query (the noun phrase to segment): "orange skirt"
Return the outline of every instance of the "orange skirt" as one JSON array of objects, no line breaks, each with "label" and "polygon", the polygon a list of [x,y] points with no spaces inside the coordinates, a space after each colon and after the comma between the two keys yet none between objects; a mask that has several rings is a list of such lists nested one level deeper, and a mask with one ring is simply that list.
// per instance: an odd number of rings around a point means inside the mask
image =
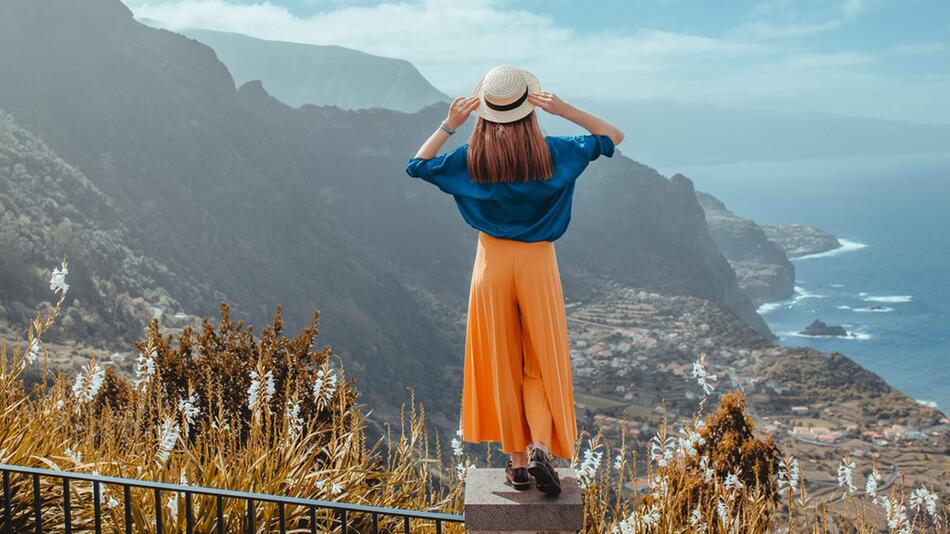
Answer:
[{"label": "orange skirt", "polygon": [[568,460],[572,459],[577,432],[574,408],[572,376],[563,294],[554,245],[551,241],[527,242],[498,238],[479,231],[469,299],[466,334],[462,415],[462,439],[467,442],[500,441],[502,452],[524,452],[528,444],[537,441],[545,443],[554,456]]}]

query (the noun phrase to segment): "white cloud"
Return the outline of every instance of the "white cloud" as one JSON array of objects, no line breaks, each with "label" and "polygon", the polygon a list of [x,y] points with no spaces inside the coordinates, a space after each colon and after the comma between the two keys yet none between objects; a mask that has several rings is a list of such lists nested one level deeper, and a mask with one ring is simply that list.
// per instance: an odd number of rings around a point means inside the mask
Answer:
[{"label": "white cloud", "polygon": [[[318,44],[333,44],[411,61],[434,85],[451,96],[468,93],[482,74],[498,63],[513,63],[535,72],[545,87],[567,97],[608,98],[661,98],[705,102],[736,107],[792,107],[860,115],[915,119],[914,102],[930,99],[928,91],[944,90],[932,81],[894,80],[874,69],[875,57],[847,50],[820,53],[786,40],[831,30],[865,9],[864,2],[846,1],[825,14],[825,22],[788,21],[785,26],[764,20],[767,14],[794,8],[794,0],[775,0],[757,10],[753,21],[721,36],[703,36],[682,32],[654,31],[581,33],[557,23],[547,15],[511,8],[501,1],[473,0],[464,3],[448,0],[397,1],[373,6],[328,3],[324,11],[309,17],[298,17],[282,7],[263,1],[253,4],[235,4],[222,0],[125,0],[137,17],[157,20],[170,28],[203,28],[239,32],[262,38]],[[890,107],[884,108],[855,95],[886,95]],[[950,123],[950,111],[943,106],[941,119]]]},{"label": "white cloud", "polygon": [[940,54],[950,52],[950,44],[939,42],[927,42],[925,43],[907,43],[895,46],[889,52],[892,54],[900,56],[926,56]]},{"label": "white cloud", "polygon": [[830,20],[824,22],[804,23],[777,24],[765,21],[750,22],[738,28],[734,33],[754,39],[784,39],[810,36],[840,27],[842,22],[839,20]]},{"label": "white cloud", "polygon": [[733,35],[754,39],[793,39],[803,37],[808,37],[839,28],[855,20],[877,3],[873,0],[844,0],[838,4],[822,0],[817,3],[800,0],[766,0],[753,6],[748,15],[747,21],[731,31]]}]

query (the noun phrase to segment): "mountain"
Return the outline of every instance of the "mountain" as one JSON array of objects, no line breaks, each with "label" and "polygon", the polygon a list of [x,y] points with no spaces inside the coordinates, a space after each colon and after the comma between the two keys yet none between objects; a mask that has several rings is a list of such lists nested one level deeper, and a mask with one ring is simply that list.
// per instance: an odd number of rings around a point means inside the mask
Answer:
[{"label": "mountain", "polygon": [[736,273],[740,288],[756,304],[785,299],[790,297],[794,294],[795,269],[782,248],[770,240],[763,228],[751,220],[739,217],[727,209],[721,201],[706,192],[697,192],[697,197],[702,208],[713,239]]},{"label": "mountain", "polygon": [[837,249],[843,246],[841,242],[834,235],[813,226],[797,224],[789,225],[761,225],[762,229],[771,241],[783,249],[789,258],[793,258],[826,252]]},{"label": "mountain", "polygon": [[[869,118],[853,117],[821,112],[795,112],[735,109],[700,103],[689,103],[658,99],[624,99],[610,100],[570,99],[571,102],[602,116],[608,117],[626,133],[625,143],[637,147],[637,156],[662,168],[742,161],[836,157],[870,154],[903,154],[947,151],[950,146],[950,125],[925,124]],[[571,131],[574,126],[560,118],[545,116],[544,125],[553,135]]]},{"label": "mountain", "polygon": [[180,32],[211,47],[238,84],[259,79],[269,93],[290,106],[297,107],[305,104],[334,105],[346,109],[381,107],[408,112],[414,112],[432,103],[450,101],[449,97],[432,86],[410,62],[404,60],[378,56],[334,45],[316,45],[258,39],[241,34],[200,29],[187,29]]},{"label": "mountain", "polygon": [[[351,173],[338,177],[332,163],[340,160],[336,132],[358,133],[344,111],[332,107],[316,142],[306,147],[307,155],[324,164],[300,165],[303,148],[290,149],[281,139],[288,134],[261,109],[249,105],[247,95],[236,90],[230,74],[208,47],[173,33],[136,24],[127,8],[116,0],[93,0],[86,2],[40,1],[3,2],[0,10],[0,70],[6,75],[0,87],[0,107],[9,111],[21,126],[43,138],[59,155],[86,176],[115,203],[115,217],[129,229],[138,249],[160,259],[175,276],[192,282],[200,293],[167,288],[188,314],[214,315],[220,298],[236,303],[240,317],[262,325],[277,305],[284,305],[289,329],[302,326],[316,307],[321,311],[322,341],[334,347],[353,376],[368,383],[361,389],[381,406],[405,400],[405,390],[391,386],[414,384],[423,399],[437,396],[444,366],[455,359],[450,339],[421,311],[423,307],[375,253],[353,238],[335,214],[296,192],[300,187],[316,193],[335,179],[356,179]],[[36,243],[59,257],[54,243]]]},{"label": "mountain", "polygon": [[84,175],[61,159],[40,139],[21,128],[9,115],[0,111],[0,267],[3,301],[0,305],[0,324],[24,324],[33,319],[38,308],[55,299],[48,287],[50,271],[65,256],[69,261],[70,300],[64,310],[61,326],[52,330],[45,340],[52,341],[63,338],[104,340],[107,348],[128,347],[143,334],[145,324],[153,315],[153,306],[174,310],[181,309],[169,291],[188,299],[195,299],[201,291],[156,259],[144,254],[119,216],[116,205]]},{"label": "mountain", "polygon": [[[343,110],[335,106],[290,107],[270,95],[259,81],[236,86],[231,74],[209,47],[179,34],[138,24],[119,0],[7,0],[0,7],[0,71],[0,104],[22,128],[39,138],[77,173],[86,177],[112,207],[108,219],[121,227],[122,243],[134,254],[153,258],[172,282],[156,281],[170,295],[165,304],[195,315],[215,315],[219,299],[232,301],[236,317],[262,325],[281,304],[289,330],[305,325],[315,307],[321,311],[320,341],[333,347],[378,417],[394,414],[412,386],[435,422],[456,425],[465,309],[476,235],[459,216],[452,198],[403,172],[409,157],[447,112],[442,101],[410,114],[386,109]],[[668,178],[618,153],[614,158],[597,160],[580,180],[571,231],[557,244],[567,298],[577,300],[594,293],[602,280],[616,279],[631,285],[712,299],[765,334],[769,330],[738,286],[732,270],[711,239],[691,182],[683,177]],[[106,279],[125,265],[105,259],[96,267]],[[63,254],[55,242],[30,242],[54,258]],[[158,307],[163,304],[142,286],[136,293]],[[0,281],[1,296],[15,283],[15,272]],[[471,124],[451,141],[461,143],[470,131]],[[50,258],[31,257],[46,269]]]}]

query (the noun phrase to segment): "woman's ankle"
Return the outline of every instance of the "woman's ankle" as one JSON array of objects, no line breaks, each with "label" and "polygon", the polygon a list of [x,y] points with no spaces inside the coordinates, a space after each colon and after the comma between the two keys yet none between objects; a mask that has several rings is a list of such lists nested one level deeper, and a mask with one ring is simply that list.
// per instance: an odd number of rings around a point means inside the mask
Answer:
[{"label": "woman's ankle", "polygon": [[528,457],[526,452],[520,452],[511,454],[511,462],[513,468],[526,467],[528,462]]},{"label": "woman's ankle", "polygon": [[529,445],[529,450],[540,449],[544,451],[545,453],[550,454],[550,450],[548,446],[545,442],[539,441],[534,442]]}]

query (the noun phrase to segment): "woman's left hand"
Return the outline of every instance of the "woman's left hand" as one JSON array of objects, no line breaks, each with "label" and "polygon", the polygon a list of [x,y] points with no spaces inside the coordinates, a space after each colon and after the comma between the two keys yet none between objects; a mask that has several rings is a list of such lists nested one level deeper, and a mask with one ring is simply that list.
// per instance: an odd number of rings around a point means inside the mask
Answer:
[{"label": "woman's left hand", "polygon": [[455,98],[450,106],[445,122],[447,126],[453,129],[459,128],[468,118],[471,113],[478,108],[480,101],[478,96],[465,97],[461,96]]}]

